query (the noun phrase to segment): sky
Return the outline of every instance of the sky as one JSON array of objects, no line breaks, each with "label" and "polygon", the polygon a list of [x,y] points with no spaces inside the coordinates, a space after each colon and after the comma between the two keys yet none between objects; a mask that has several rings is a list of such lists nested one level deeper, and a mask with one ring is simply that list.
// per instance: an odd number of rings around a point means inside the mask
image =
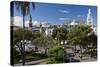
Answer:
[{"label": "sky", "polygon": [[[80,19],[84,20],[85,22],[86,20],[89,7],[90,8],[92,13],[93,19],[93,24],[96,25],[97,23],[97,7],[95,6],[89,6],[79,5],[65,4],[58,4],[44,3],[37,3],[36,1],[35,6],[35,10],[33,10],[31,4],[30,6],[31,10],[30,8],[30,14],[31,12],[33,23],[35,22],[33,21],[46,22],[47,22],[51,24],[61,24],[67,20]],[[16,9],[15,4],[14,7],[14,16],[12,17],[16,18],[13,20],[17,21],[16,23],[19,24],[17,22],[19,21],[18,20],[19,18],[22,22],[22,14],[17,10]],[[29,15],[25,17],[26,25],[28,24],[29,19]]]}]

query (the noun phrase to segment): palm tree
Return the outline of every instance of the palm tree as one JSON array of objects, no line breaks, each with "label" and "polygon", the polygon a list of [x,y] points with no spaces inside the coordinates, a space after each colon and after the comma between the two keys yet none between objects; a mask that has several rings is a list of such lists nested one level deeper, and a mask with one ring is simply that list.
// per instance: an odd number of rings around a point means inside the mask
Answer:
[{"label": "palm tree", "polygon": [[31,4],[34,10],[35,9],[35,5],[34,2],[30,2],[32,3],[28,2],[16,1],[14,1],[15,6],[19,12],[21,12],[23,19],[23,39],[22,46],[23,44],[22,50],[23,50],[22,54],[23,56],[22,61],[23,59],[22,63],[23,61],[23,65],[25,65],[25,51],[24,38],[24,34],[25,30],[24,32],[25,28],[25,15],[26,17],[29,13],[30,15],[30,10],[31,6],[30,8]]}]

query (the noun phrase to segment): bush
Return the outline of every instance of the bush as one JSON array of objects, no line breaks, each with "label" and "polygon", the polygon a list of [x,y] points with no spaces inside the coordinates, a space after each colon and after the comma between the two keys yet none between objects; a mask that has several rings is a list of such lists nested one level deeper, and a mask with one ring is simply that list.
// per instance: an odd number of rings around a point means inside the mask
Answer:
[{"label": "bush", "polygon": [[59,61],[63,62],[65,57],[65,52],[63,48],[61,48],[63,47],[59,45],[55,45],[55,47],[54,45],[52,49],[51,47],[48,51],[48,56],[49,58],[53,58],[54,60],[52,62],[55,60],[55,61]]},{"label": "bush", "polygon": [[12,50],[14,51],[14,63],[18,63],[19,61],[20,59],[21,61],[22,55],[19,53],[21,52],[16,51],[16,49]]}]

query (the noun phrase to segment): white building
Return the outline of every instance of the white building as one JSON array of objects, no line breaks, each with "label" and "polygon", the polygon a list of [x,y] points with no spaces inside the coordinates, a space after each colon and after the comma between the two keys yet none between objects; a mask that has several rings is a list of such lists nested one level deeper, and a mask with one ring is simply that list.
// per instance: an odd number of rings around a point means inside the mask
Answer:
[{"label": "white building", "polygon": [[92,28],[94,33],[97,35],[97,28],[98,27],[94,26],[93,22],[93,18],[92,14],[91,9],[88,10],[87,19],[87,25],[91,27]]},{"label": "white building", "polygon": [[87,25],[92,26],[93,26],[93,19],[91,11],[91,9],[88,10],[87,19]]},{"label": "white building", "polygon": [[52,35],[53,29],[54,28],[46,28],[45,33],[47,35]]},{"label": "white building", "polygon": [[75,22],[75,19],[73,19],[73,21],[68,25],[73,26],[77,26],[79,24]]},{"label": "white building", "polygon": [[29,25],[29,30],[33,31],[31,32],[36,32],[45,33],[46,36],[51,35],[52,35],[52,33],[53,29],[49,23],[45,21],[45,22],[34,21],[32,25],[32,18],[30,18]]}]

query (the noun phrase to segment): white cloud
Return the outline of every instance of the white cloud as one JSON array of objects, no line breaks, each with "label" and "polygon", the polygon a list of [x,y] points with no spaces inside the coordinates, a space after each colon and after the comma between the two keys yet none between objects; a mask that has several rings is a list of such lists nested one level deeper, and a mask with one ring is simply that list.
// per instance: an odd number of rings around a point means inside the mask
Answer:
[{"label": "white cloud", "polygon": [[[14,16],[13,19],[14,23],[13,21],[14,26],[18,26],[23,27],[23,18],[19,16]],[[33,25],[39,25],[41,23],[39,21],[35,20],[36,21],[32,21]],[[29,20],[25,20],[25,27],[29,27]],[[12,22],[12,19],[11,20]],[[42,21],[42,23],[43,23],[43,22]]]},{"label": "white cloud", "polygon": [[22,21],[22,17],[18,16],[14,16],[16,17],[13,17],[13,19],[14,23],[13,21],[14,26],[22,26],[23,25]]},{"label": "white cloud", "polygon": [[[13,17],[13,19],[14,23],[13,21],[14,25],[14,26],[18,26],[22,27],[23,25],[23,21],[22,17],[18,16],[17,16]],[[29,22],[28,20],[26,21],[25,22],[25,26],[28,27],[29,25],[28,26]]]},{"label": "white cloud", "polygon": [[71,18],[59,18],[59,20],[69,20]]},{"label": "white cloud", "polygon": [[29,20],[25,21],[25,26],[28,27],[29,27]]},{"label": "white cloud", "polygon": [[59,10],[59,12],[64,13],[70,13],[70,11],[66,10]]},{"label": "white cloud", "polygon": [[39,25],[41,23],[38,21],[33,21],[33,25]]}]

